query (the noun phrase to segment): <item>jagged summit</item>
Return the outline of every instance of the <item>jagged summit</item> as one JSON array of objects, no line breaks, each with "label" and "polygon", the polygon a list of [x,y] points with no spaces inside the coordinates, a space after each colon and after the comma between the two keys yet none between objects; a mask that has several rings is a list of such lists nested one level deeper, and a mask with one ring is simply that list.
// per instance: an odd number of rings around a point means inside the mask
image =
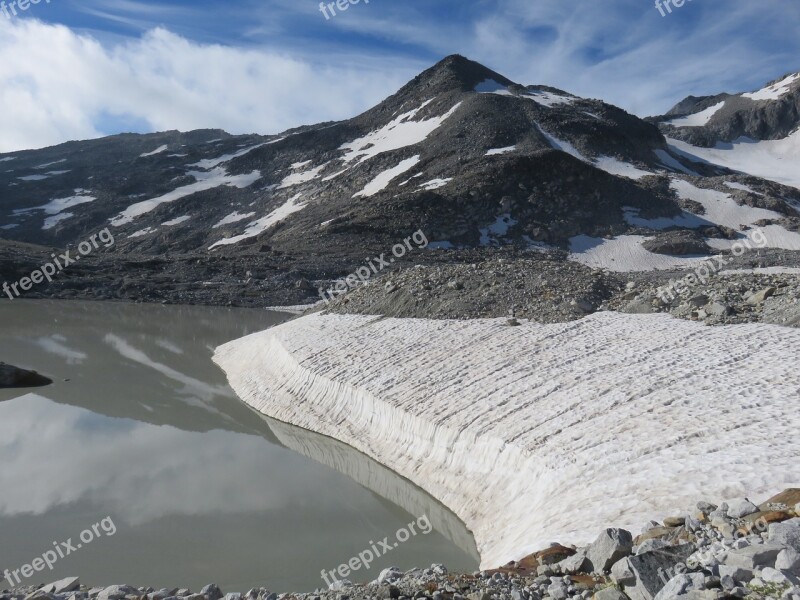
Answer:
[{"label": "jagged summit", "polygon": [[445,58],[429,69],[425,71],[411,81],[406,87],[423,86],[436,93],[440,93],[451,90],[468,91],[474,90],[477,85],[486,80],[494,80],[506,86],[515,85],[513,81],[481,64],[456,53]]}]

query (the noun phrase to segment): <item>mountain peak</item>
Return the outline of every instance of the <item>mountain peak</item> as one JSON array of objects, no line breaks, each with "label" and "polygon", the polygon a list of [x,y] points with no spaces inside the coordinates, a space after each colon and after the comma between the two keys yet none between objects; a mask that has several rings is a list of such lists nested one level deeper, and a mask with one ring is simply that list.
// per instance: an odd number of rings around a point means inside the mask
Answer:
[{"label": "mountain peak", "polygon": [[511,80],[479,63],[457,54],[446,57],[430,68],[423,72],[407,84],[414,87],[423,86],[429,88],[438,93],[456,90],[461,91],[471,91],[480,83],[488,79],[492,79],[504,85],[514,85]]}]

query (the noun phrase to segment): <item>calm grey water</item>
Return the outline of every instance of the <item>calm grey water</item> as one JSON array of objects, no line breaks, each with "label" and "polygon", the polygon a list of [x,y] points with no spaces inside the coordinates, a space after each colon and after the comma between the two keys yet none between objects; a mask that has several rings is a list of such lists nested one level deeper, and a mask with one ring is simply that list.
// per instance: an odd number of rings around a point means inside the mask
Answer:
[{"label": "calm grey water", "polygon": [[24,582],[44,583],[75,574],[91,585],[184,586],[194,589],[213,581],[229,592],[264,586],[274,591],[310,591],[324,585],[319,571],[333,569],[408,524],[426,514],[435,529],[427,535],[420,533],[350,577],[353,581],[372,581],[384,566],[415,567],[442,561],[452,568],[475,570],[479,560],[470,534],[451,513],[410,483],[344,445],[330,439],[263,418],[237,399],[210,357],[218,344],[283,322],[285,315],[255,310],[73,302],[0,301],[0,360],[22,367],[33,368],[55,380],[54,385],[34,390],[0,390],[0,570],[16,569],[71,538],[76,545],[81,532],[109,516],[117,532],[108,536],[101,527],[95,539]]}]

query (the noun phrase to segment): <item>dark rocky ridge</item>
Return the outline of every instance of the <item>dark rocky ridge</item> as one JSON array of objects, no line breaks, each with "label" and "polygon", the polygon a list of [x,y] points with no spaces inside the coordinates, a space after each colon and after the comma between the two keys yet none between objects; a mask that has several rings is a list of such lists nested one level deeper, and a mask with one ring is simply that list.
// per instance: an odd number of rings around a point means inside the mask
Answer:
[{"label": "dark rocky ridge", "polygon": [[[499,255],[514,258],[547,243],[552,260],[562,260],[570,238],[582,234],[600,237],[642,232],[625,220],[623,207],[637,208],[641,218],[674,217],[686,206],[669,187],[675,171],[664,167],[656,151],[669,154],[679,168],[682,158],[671,153],[658,126],[601,101],[578,98],[553,87],[519,85],[480,64],[453,55],[424,72],[380,104],[351,120],[296,128],[278,136],[232,135],[217,130],[117,136],[4,155],[0,164],[1,213],[0,278],[14,282],[47,260],[54,248],[73,247],[107,226],[116,238],[115,246],[98,250],[58,275],[51,284],[35,287],[27,296],[260,306],[304,303],[318,298],[318,289],[364,265],[365,257],[379,256],[415,231],[422,230],[430,241],[448,242],[458,249],[445,254],[429,249],[399,259],[394,267],[480,262]],[[111,226],[130,205],[170,193],[213,175],[244,176],[257,171],[261,178],[243,188],[220,185],[163,204],[127,223]],[[768,206],[791,219],[799,217],[800,197],[796,190],[747,176],[746,183],[766,196],[740,193],[741,203]],[[303,209],[277,219],[256,236],[210,250],[221,239],[241,234],[249,224],[273,212],[299,194]],[[701,176],[691,179],[696,186],[725,190],[723,182],[743,179],[718,166],[686,163]],[[55,216],[36,209],[53,200],[88,195],[96,200],[63,209],[72,215],[43,230],[45,218]],[[371,197],[355,195],[379,175],[418,155],[419,163]],[[385,144],[384,151],[366,160],[345,160],[345,145],[382,129],[371,144]],[[633,180],[598,168],[592,161],[605,155],[654,174]],[[427,127],[427,136],[415,136],[416,143],[384,143],[413,121],[409,128]],[[287,176],[319,168],[317,176],[281,188]],[[476,86],[488,81],[503,94],[474,92]],[[234,211],[250,217],[214,227]],[[451,181],[429,190],[419,184],[438,179]],[[712,227],[704,235],[724,238],[731,233]],[[487,156],[489,150],[512,147],[514,151]],[[365,140],[360,146],[362,154],[375,148]],[[185,216],[191,219],[172,225],[163,224]],[[448,114],[437,128],[430,124]]]},{"label": "dark rocky ridge", "polygon": [[[741,137],[747,137],[754,140],[775,140],[784,138],[796,130],[800,122],[800,77],[789,86],[789,92],[777,100],[755,100],[742,94],[724,94],[702,97],[690,96],[680,102],[664,115],[647,119],[653,123],[658,124],[664,134],[700,147],[713,147],[719,142],[732,142]],[[714,114],[706,125],[693,127],[677,127],[667,122],[672,119],[695,114],[725,101],[724,106]],[[787,74],[767,84],[766,88],[786,79],[792,74]]]}]

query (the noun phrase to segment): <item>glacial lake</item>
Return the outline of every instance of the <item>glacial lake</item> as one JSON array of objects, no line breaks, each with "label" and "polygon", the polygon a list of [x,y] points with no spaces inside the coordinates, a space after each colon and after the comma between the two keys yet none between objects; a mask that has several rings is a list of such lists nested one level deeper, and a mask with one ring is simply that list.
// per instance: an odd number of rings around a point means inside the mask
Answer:
[{"label": "glacial lake", "polygon": [[387,538],[396,541],[396,531],[421,518],[433,528],[427,535],[419,532],[348,577],[355,582],[372,581],[384,567],[395,565],[405,569],[443,563],[451,569],[473,571],[479,564],[472,536],[451,512],[409,482],[340,442],[262,417],[238,399],[211,358],[215,346],[283,322],[289,316],[258,310],[84,302],[0,300],[0,361],[36,370],[54,380],[54,385],[32,389],[0,390],[0,570],[17,569],[64,542],[80,543],[80,534],[106,519],[107,529],[95,527],[93,539],[22,582],[26,585],[77,575],[87,585],[128,584],[138,586],[199,588],[215,582],[226,592],[265,587],[275,592],[310,591],[325,586],[319,572],[332,570]]}]

